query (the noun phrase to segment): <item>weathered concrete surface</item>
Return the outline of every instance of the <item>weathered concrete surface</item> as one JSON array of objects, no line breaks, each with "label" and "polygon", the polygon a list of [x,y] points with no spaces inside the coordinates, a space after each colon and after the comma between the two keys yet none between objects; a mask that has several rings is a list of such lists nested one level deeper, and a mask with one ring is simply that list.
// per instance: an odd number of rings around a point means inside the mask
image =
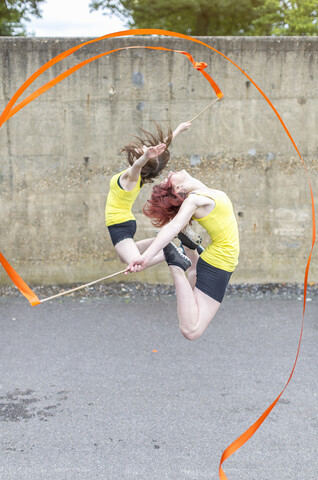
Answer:
[{"label": "weathered concrete surface", "polygon": [[[32,309],[24,299],[0,298],[0,349],[1,371],[0,394],[0,445],[1,455],[0,478],[8,480],[217,480],[220,457],[225,448],[250,426],[280,393],[290,373],[296,352],[299,335],[302,303],[298,300],[233,298],[226,297],[222,307],[202,338],[194,342],[186,341],[178,330],[175,297],[161,297],[159,301],[139,298],[129,304],[122,298],[66,299]],[[223,465],[229,480],[268,480],[274,478],[282,480],[316,480],[318,468],[317,445],[318,430],[317,375],[318,350],[317,301],[308,302],[303,340],[298,364],[293,379],[270,416],[247,444]]]},{"label": "weathered concrete surface", "polygon": [[[136,49],[113,53],[89,64],[26,107],[4,125],[0,132],[1,250],[30,284],[86,282],[122,268],[116,258],[104,225],[104,208],[110,176],[124,166],[124,159],[119,153],[120,148],[137,132],[137,127],[151,128],[151,119],[172,127],[192,117],[211,101],[211,87],[182,54]],[[279,122],[261,95],[239,70],[217,53],[188,41],[169,38],[137,37],[103,41],[84,48],[43,74],[21,98],[76,63],[114,48],[135,45],[161,46],[189,51],[197,61],[206,61],[207,69],[224,91],[225,100],[195,122],[190,131],[177,138],[172,148],[171,169],[185,168],[212,187],[223,189],[232,199],[238,219],[241,241],[240,263],[231,282],[301,282],[310,246],[311,224],[310,195],[303,166]],[[317,189],[318,38],[205,38],[201,39],[226,55],[246,71],[270,98],[290,130],[305,160],[313,185],[314,195]],[[86,39],[0,38],[0,105],[1,111],[12,95],[33,72],[51,58]],[[151,191],[147,185],[134,206],[138,224],[137,239],[152,236],[154,231],[147,219],[142,217],[141,208]],[[156,267],[141,275],[146,282],[170,282],[169,271],[163,267]],[[314,255],[310,276],[311,281],[318,281],[318,265]],[[2,274],[0,282],[4,284],[10,281]]]}]

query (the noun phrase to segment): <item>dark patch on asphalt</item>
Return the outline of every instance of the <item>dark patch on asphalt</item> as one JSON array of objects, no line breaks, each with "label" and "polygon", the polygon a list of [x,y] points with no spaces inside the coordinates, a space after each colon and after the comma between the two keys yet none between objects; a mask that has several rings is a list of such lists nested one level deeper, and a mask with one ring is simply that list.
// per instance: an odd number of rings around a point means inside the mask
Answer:
[{"label": "dark patch on asphalt", "polygon": [[8,392],[0,397],[0,421],[5,422],[17,422],[30,420],[36,418],[42,421],[48,421],[48,418],[55,416],[60,409],[63,401],[67,400],[66,391],[58,392],[49,398],[46,396],[42,398],[33,390],[30,389],[24,390],[17,389],[12,392]]},{"label": "dark patch on asphalt", "polygon": [[160,447],[158,444],[157,440],[152,440],[152,444],[154,449],[159,449]]}]

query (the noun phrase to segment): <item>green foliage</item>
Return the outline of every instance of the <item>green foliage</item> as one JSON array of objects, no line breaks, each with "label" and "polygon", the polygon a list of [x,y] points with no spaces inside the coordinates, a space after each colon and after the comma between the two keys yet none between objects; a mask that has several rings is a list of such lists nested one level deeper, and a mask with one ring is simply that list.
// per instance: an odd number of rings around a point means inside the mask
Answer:
[{"label": "green foliage", "polygon": [[26,33],[25,28],[22,22],[24,21],[28,21],[31,15],[41,17],[41,13],[38,6],[46,0],[0,0],[0,36],[25,35]]},{"label": "green foliage", "polygon": [[318,36],[318,0],[283,1],[277,0],[265,0],[264,4],[257,9],[259,13],[258,17],[252,24],[252,35],[268,35],[291,36]]},{"label": "green foliage", "polygon": [[191,0],[90,0],[91,11],[101,9],[107,14],[116,14],[127,22],[127,28],[157,28],[175,31],[184,34],[202,36],[209,35],[213,36],[258,35],[318,35],[318,0]]},{"label": "green foliage", "polygon": [[[318,36],[318,0],[302,0],[300,1],[290,1],[284,2],[288,7],[284,9],[285,13],[285,19],[284,19],[286,27],[282,25],[278,34],[293,35],[305,35]],[[283,32],[285,28],[285,34]]]}]

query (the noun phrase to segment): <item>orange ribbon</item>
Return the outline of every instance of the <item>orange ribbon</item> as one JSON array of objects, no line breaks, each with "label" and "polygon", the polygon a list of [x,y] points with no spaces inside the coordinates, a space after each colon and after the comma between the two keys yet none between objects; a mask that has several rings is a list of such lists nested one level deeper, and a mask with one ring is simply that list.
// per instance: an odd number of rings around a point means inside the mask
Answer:
[{"label": "orange ribbon", "polygon": [[[300,337],[295,361],[289,378],[283,390],[275,400],[257,420],[254,424],[250,427],[225,450],[222,455],[219,468],[219,476],[221,480],[228,480],[222,468],[223,462],[239,449],[243,444],[247,442],[265,420],[276,404],[292,378],[298,358],[303,330],[306,300],[308,276],[311,258],[316,238],[315,213],[313,193],[307,169],[303,159],[288,129],[277,111],[269,99],[261,89],[243,69],[225,55],[209,45],[195,38],[175,32],[158,29],[134,29],[112,33],[83,43],[63,52],[49,61],[34,73],[16,92],[6,106],[0,117],[0,126],[19,110],[67,76],[70,75],[86,64],[102,56],[121,49],[113,50],[87,60],[71,68],[43,86],[14,108],[13,107],[17,100],[28,87],[45,71],[52,66],[86,45],[109,38],[137,35],[162,35],[180,38],[197,43],[212,50],[234,65],[255,87],[263,97],[272,109],[279,120],[295,149],[305,169],[310,190],[312,214],[312,240],[310,253],[306,265],[304,281],[304,289],[303,312]],[[0,253],[0,261],[10,277],[26,298],[34,305],[40,303],[37,297],[13,269]],[[217,96],[221,98],[223,95],[213,80],[204,70],[206,64],[193,61],[191,55],[186,52],[177,51],[187,56],[197,70],[201,72],[210,83]],[[146,48],[175,51],[159,47],[131,47],[134,48]]]},{"label": "orange ribbon", "polygon": [[20,291],[29,301],[32,306],[33,306],[37,305],[41,303],[37,296],[36,295],[23,280],[12,267],[2,254],[0,251],[0,261],[8,275],[16,286]]},{"label": "orange ribbon", "polygon": [[203,62],[195,62],[194,64],[194,68],[200,71],[201,71],[208,66],[207,65],[207,64]]},{"label": "orange ribbon", "polygon": [[[7,105],[0,117],[0,127],[10,118],[27,105],[61,81],[71,75],[84,66],[98,59],[115,52],[122,50],[142,48],[147,49],[169,51],[179,53],[185,55],[193,65],[194,68],[202,73],[204,77],[208,80],[218,98],[222,98],[223,94],[216,83],[209,74],[208,74],[202,70],[207,67],[207,64],[203,62],[195,62],[192,56],[188,52],[160,47],[138,46],[131,46],[129,47],[123,47],[108,51],[90,58],[75,65],[57,76],[35,91],[14,107],[13,106],[14,104],[26,89],[45,71],[53,65],[65,58],[62,54],[52,59],[34,73],[20,88],[12,98]],[[72,51],[69,55],[79,48],[74,47],[68,51]],[[56,61],[57,57],[61,57],[60,59]]]}]

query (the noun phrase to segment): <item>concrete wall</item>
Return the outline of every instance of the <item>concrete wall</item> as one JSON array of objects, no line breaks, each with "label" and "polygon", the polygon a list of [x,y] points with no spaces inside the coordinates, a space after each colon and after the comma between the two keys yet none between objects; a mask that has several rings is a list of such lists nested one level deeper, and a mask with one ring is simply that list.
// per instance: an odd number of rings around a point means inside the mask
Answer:
[{"label": "concrete wall", "polygon": [[[104,208],[110,176],[125,166],[125,158],[119,154],[120,147],[138,133],[137,126],[151,129],[151,119],[173,128],[192,117],[211,101],[212,93],[209,85],[184,56],[176,53],[131,49],[112,54],[89,64],[26,107],[4,125],[0,130],[1,251],[29,284],[86,282],[121,269],[104,224]],[[107,40],[86,47],[46,72],[27,90],[27,94],[74,64],[110,49],[133,45],[161,46],[189,51],[196,61],[206,61],[210,73],[224,92],[225,99],[193,123],[192,129],[177,138],[171,150],[170,169],[184,168],[210,186],[226,191],[233,202],[239,225],[241,245],[240,262],[231,282],[302,282],[306,260],[310,249],[311,225],[310,195],[303,166],[279,122],[261,95],[232,64],[211,50],[188,41],[171,38],[130,37],[125,39]],[[270,98],[290,130],[305,160],[315,194],[318,190],[317,164],[318,146],[318,38],[209,38],[201,39],[226,55],[248,73]],[[79,38],[66,39],[0,38],[0,105],[1,111],[14,93],[31,74],[49,59],[84,40]],[[137,239],[153,236],[154,230],[149,221],[142,216],[141,209],[150,192],[150,186],[145,186],[134,207],[138,224]],[[169,271],[164,264],[139,274],[138,280],[170,283]],[[318,264],[314,254],[310,276],[310,281],[318,281]],[[6,275],[1,273],[1,284],[10,283]]]}]

